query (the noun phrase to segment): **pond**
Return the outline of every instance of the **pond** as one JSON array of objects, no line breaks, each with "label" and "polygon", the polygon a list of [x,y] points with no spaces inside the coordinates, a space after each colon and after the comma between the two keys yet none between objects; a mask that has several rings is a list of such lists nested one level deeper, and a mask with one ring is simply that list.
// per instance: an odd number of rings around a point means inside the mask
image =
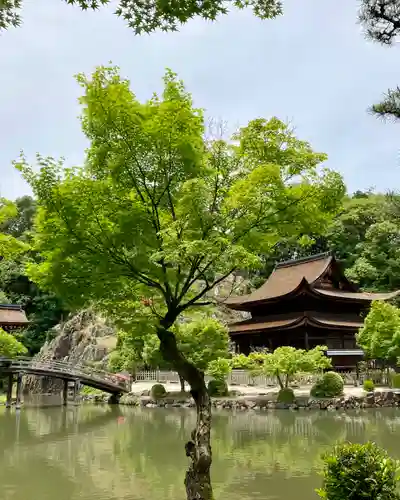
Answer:
[{"label": "pond", "polygon": [[[195,415],[189,410],[139,409],[84,405],[80,407],[58,408],[24,408],[18,413],[0,408],[0,445],[3,450],[0,466],[0,500],[26,500],[31,497],[46,500],[184,500],[183,478],[187,460],[182,449],[194,425]],[[303,412],[217,413],[214,417],[213,446],[214,453],[213,478],[216,499],[233,500],[310,500],[318,498],[313,490],[321,484],[318,474],[321,453],[329,449],[335,442],[346,440],[357,442],[373,440],[388,450],[393,457],[400,458],[400,411],[394,409],[355,413],[327,412]]]}]

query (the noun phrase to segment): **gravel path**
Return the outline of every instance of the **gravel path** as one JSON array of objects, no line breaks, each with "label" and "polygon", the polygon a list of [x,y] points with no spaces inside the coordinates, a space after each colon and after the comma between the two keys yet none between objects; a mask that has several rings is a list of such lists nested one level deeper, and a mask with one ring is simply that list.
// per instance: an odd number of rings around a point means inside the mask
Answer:
[{"label": "gravel path", "polygon": [[[272,387],[248,386],[243,386],[235,385],[233,386],[229,386],[229,390],[237,391],[246,396],[251,396],[273,394],[277,393],[280,389],[277,387]],[[150,391],[151,388],[156,382],[150,382],[140,381],[132,384],[132,393],[139,395],[146,391]],[[365,393],[362,387],[345,386],[344,393],[347,396],[362,397]],[[310,386],[306,386],[294,389],[295,396],[308,396],[310,391]],[[162,383],[167,391],[168,392],[178,392],[180,388],[179,383]],[[375,391],[381,391],[383,392],[389,390],[387,387],[376,387]]]}]

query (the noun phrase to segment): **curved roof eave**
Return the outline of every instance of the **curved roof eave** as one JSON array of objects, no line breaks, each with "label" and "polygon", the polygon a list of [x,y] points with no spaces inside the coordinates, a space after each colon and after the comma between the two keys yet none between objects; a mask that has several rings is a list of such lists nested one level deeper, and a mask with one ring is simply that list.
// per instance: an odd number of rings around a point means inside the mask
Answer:
[{"label": "curved roof eave", "polygon": [[[267,329],[272,330],[279,329],[279,330],[292,328],[300,325],[306,321],[306,319],[304,316],[300,316],[293,319],[283,320],[277,320],[269,322],[262,322],[246,323],[240,322],[229,325],[229,331],[231,335],[240,334],[253,333],[258,331],[258,330],[262,331]],[[235,325],[237,327],[243,327],[236,330],[234,330]],[[248,324],[249,328],[242,328],[247,326]]]},{"label": "curved roof eave", "polygon": [[238,301],[235,305],[235,301],[230,303],[226,302],[227,306],[232,309],[246,311],[256,305],[260,305],[266,303],[270,303],[275,301],[287,299],[297,294],[301,291],[311,291],[311,287],[307,280],[303,277],[297,287],[292,290],[288,293],[273,297],[266,298],[262,300],[244,301]]},{"label": "curved roof eave", "polygon": [[311,288],[310,290],[314,295],[326,297],[330,297],[334,299],[341,300],[347,300],[367,302],[371,302],[375,300],[388,300],[397,296],[400,295],[400,290],[384,293],[357,292],[349,292],[338,290],[327,290],[316,288]]},{"label": "curved roof eave", "polygon": [[320,318],[313,316],[309,316],[307,319],[307,323],[312,326],[322,327],[326,328],[345,329],[360,328],[364,325],[362,321],[352,321],[342,320],[326,319]]}]

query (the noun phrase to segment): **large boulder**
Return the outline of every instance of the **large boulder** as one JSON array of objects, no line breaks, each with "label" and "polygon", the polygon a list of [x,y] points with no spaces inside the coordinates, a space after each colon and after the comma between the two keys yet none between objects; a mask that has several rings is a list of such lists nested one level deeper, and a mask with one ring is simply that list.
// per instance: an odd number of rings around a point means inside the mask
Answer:
[{"label": "large boulder", "polygon": [[[103,318],[91,310],[84,310],[71,317],[65,322],[54,327],[55,338],[45,344],[35,358],[40,361],[61,361],[76,364],[83,364],[94,365],[101,369],[106,369],[109,352],[116,347],[116,332],[113,326]],[[62,390],[63,384],[61,380],[53,378],[29,376],[25,378],[24,388],[26,392],[39,394],[58,393]]]}]

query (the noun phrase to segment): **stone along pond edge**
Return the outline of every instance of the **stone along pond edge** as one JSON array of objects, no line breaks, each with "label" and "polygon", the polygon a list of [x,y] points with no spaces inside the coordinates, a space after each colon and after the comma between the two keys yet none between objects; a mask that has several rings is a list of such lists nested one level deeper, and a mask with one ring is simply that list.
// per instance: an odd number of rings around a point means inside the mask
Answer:
[{"label": "stone along pond edge", "polygon": [[[291,410],[306,409],[313,409],[330,410],[376,408],[400,407],[400,391],[391,391],[379,392],[377,391],[373,393],[368,393],[361,397],[351,396],[343,396],[339,397],[318,399],[304,396],[296,398],[293,404],[280,403],[265,396],[231,397],[218,397],[212,398],[212,406],[216,409],[239,410],[263,410],[286,409]],[[166,396],[163,398],[155,399],[148,395],[126,394],[121,397],[119,401],[119,405],[147,408],[194,408],[196,403],[190,398],[174,398]],[[108,395],[83,395],[81,401],[96,403],[106,403],[110,400]]]}]

